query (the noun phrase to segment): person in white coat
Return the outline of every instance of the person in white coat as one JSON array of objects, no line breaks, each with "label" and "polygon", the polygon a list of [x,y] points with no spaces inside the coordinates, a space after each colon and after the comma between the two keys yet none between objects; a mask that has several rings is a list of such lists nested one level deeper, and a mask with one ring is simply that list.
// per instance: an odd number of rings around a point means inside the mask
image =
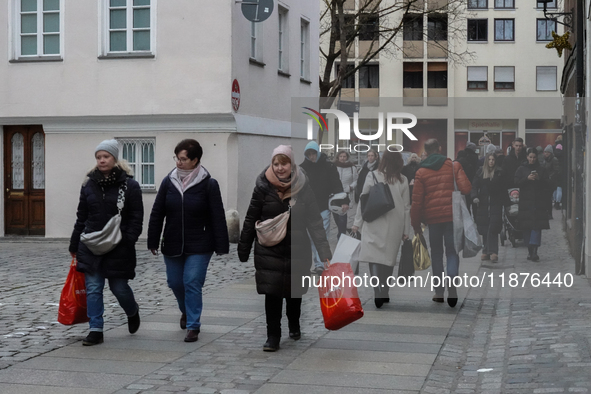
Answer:
[{"label": "person in white coat", "polygon": [[[334,163],[338,171],[340,180],[342,184],[344,193],[348,193],[349,199],[351,202],[349,207],[353,209],[354,193],[357,183],[358,171],[355,165],[349,160],[350,156],[348,152],[343,151],[339,152]],[[333,217],[338,230],[337,239],[340,238],[341,234],[346,233],[347,228],[349,209],[341,214],[333,213]]]},{"label": "person in white coat", "polygon": [[383,155],[377,171],[372,171],[367,175],[361,195],[368,194],[375,181],[387,183],[393,196],[395,208],[371,222],[364,222],[361,211],[361,204],[358,205],[355,221],[352,231],[356,232],[361,228],[361,246],[359,258],[359,262],[369,262],[370,275],[378,277],[380,285],[374,288],[375,302],[376,307],[380,308],[385,302],[389,302],[388,287],[386,282],[388,277],[392,275],[398,252],[402,241],[408,239],[410,232],[410,196],[407,178],[401,173],[404,163],[402,156],[399,152],[392,152],[386,151]]}]

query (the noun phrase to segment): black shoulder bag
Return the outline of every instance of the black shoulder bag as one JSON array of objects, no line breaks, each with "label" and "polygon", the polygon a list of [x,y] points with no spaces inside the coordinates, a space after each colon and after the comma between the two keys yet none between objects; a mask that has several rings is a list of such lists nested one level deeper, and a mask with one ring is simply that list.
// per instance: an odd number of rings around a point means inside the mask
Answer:
[{"label": "black shoulder bag", "polygon": [[375,184],[370,189],[368,194],[362,195],[360,197],[362,217],[365,222],[371,222],[373,221],[395,208],[393,197],[387,183],[378,182],[373,171],[371,171]]}]

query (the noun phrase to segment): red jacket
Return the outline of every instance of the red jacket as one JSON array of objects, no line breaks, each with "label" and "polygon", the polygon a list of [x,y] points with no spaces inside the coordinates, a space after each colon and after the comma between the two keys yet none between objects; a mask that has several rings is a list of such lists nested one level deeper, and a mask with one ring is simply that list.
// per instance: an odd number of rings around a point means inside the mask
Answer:
[{"label": "red jacket", "polygon": [[452,204],[452,193],[454,190],[454,179],[452,176],[452,165],[458,189],[463,195],[471,193],[471,184],[464,172],[460,163],[456,162],[452,164],[451,159],[445,157],[441,155],[435,154],[429,156],[422,164],[416,173],[412,198],[411,215],[411,224],[414,229],[419,229],[421,223],[430,224],[449,222],[453,221]]}]

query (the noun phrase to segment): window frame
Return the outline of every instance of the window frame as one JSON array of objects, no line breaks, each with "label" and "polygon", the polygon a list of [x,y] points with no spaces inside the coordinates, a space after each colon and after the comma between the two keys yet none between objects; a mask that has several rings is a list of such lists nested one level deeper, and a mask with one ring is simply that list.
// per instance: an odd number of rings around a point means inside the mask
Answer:
[{"label": "window frame", "polygon": [[304,81],[309,81],[310,75],[310,21],[304,18],[300,18],[300,57],[299,61],[300,65],[300,79]]},{"label": "window frame", "polygon": [[471,0],[468,0],[467,3],[467,9],[471,9],[478,10],[488,9],[488,0],[472,0],[474,2],[479,3],[483,2],[484,4],[484,6],[478,6],[474,7],[470,5],[471,1]]},{"label": "window frame", "polygon": [[[422,62],[416,62],[421,64],[421,71],[405,70],[404,67],[405,64],[415,63],[413,62],[403,62],[403,89],[423,89],[425,84],[424,81],[424,66]],[[415,86],[415,82],[419,86]]]},{"label": "window frame", "polygon": [[[375,64],[370,63],[360,67],[357,72],[359,78],[358,83],[360,89],[380,89],[380,67],[379,63],[373,63]],[[371,74],[376,73],[377,71],[377,86],[371,86]],[[362,69],[367,77],[367,86],[362,86]]]},{"label": "window frame", "polygon": [[[514,91],[515,89],[515,66],[494,66],[493,74],[494,80],[494,90],[497,91]],[[500,68],[511,68],[513,71],[513,80],[514,81],[510,82],[505,81],[499,82],[496,81],[497,77],[497,69],[499,69]],[[507,84],[512,83],[512,86],[508,87],[497,87],[497,83],[502,84]]]},{"label": "window frame", "polygon": [[[133,0],[125,0],[127,5],[123,6],[110,7],[110,0],[102,0],[102,40],[99,59],[122,58],[142,58],[140,57],[153,58],[156,54],[156,30],[157,26],[156,19],[157,0],[149,0],[149,6],[143,5],[134,6]],[[112,29],[110,27],[111,16],[110,12],[112,8],[119,9],[125,9],[126,13],[126,27],[123,29],[113,29],[126,32],[126,51],[113,51],[110,49]],[[150,47],[147,51],[143,49],[139,50],[133,50],[133,35],[135,31],[149,31],[150,43]],[[134,9],[145,9],[149,9],[150,15],[150,26],[147,28],[143,27],[137,28],[133,26]]]},{"label": "window frame", "polygon": [[[553,37],[552,36],[551,31],[557,32],[558,23],[556,18],[549,19],[541,18],[537,18],[536,21],[536,41],[541,42],[548,42],[553,41]],[[546,32],[548,32],[548,22],[553,22],[554,24],[554,29],[551,30],[549,36],[547,35],[545,39],[541,39],[539,38],[540,26],[540,22],[545,22],[546,26]]]},{"label": "window frame", "polygon": [[[546,7],[548,9],[557,9],[558,7],[557,2],[558,1],[554,0],[552,2],[547,4]],[[544,4],[545,3],[536,1],[536,9],[538,9],[543,10],[544,6]]]},{"label": "window frame", "polygon": [[[375,41],[379,40],[379,15],[376,13],[361,13],[359,17],[359,31],[358,33],[359,41]],[[371,23],[366,23],[367,20]],[[373,36],[370,38],[366,37]]]},{"label": "window frame", "polygon": [[[127,137],[121,138],[117,137],[116,139],[118,143],[121,154],[121,158],[127,160],[131,169],[133,170],[134,179],[138,182],[143,191],[151,190],[155,191],[156,189],[155,169],[156,165],[156,137]],[[143,161],[142,147],[146,144],[152,145],[152,152],[153,156],[151,161]],[[152,174],[151,175],[153,183],[145,183],[143,177],[143,170],[144,166],[151,166],[152,170]],[[134,150],[135,160],[131,161],[125,156],[127,152],[125,145],[134,145]]]},{"label": "window frame", "polygon": [[[514,10],[515,8],[515,0],[501,0],[504,4],[503,6],[497,6],[497,1],[500,1],[498,0],[494,0],[494,9],[499,10],[505,10],[503,9]],[[507,6],[506,3],[507,3],[510,2],[513,4],[511,6]]]},{"label": "window frame", "polygon": [[[65,0],[58,0],[59,10],[49,10],[45,11],[43,8],[43,0],[36,0],[36,11],[24,11],[25,14],[36,15],[36,33],[22,33],[22,0],[13,0],[9,2],[12,12],[8,14],[12,16],[12,24],[10,45],[11,49],[10,62],[50,61],[62,61],[64,50],[64,20],[63,13]],[[23,34],[27,36],[36,36],[36,54],[22,55],[22,38]],[[59,49],[58,53],[44,54],[44,36],[59,36],[58,41]],[[44,14],[57,14],[59,19],[58,31],[44,32]]]},{"label": "window frame", "polygon": [[[495,18],[494,21],[494,41],[497,42],[515,42],[515,19],[513,18]],[[501,39],[497,39],[497,22],[499,21],[503,21],[503,32],[506,32],[505,23],[510,21],[512,25],[511,34],[511,39],[507,39],[505,38]],[[507,34],[503,34],[504,38]]]},{"label": "window frame", "polygon": [[289,73],[289,16],[289,11],[286,7],[279,6],[278,9],[278,70],[284,73]]},{"label": "window frame", "polygon": [[[468,19],[467,22],[468,26],[467,27],[467,41],[470,42],[488,42],[488,19],[486,18],[475,18],[471,19]],[[483,22],[485,23],[486,31],[485,35],[486,35],[485,39],[471,39],[470,36],[470,22]],[[478,28],[477,27],[476,32],[478,32]]]},{"label": "window frame", "polygon": [[[354,89],[358,86],[357,85],[356,79],[357,71],[346,78],[342,80],[341,88],[344,89]],[[356,67],[353,63],[348,63],[346,67],[347,72],[348,72]],[[340,66],[340,63],[335,63],[335,76],[338,75],[339,70]]]},{"label": "window frame", "polygon": [[[467,91],[488,91],[488,66],[467,66]],[[486,69],[486,79],[485,81],[471,81],[470,78],[470,68],[482,68]],[[469,85],[472,83],[482,83],[484,82],[484,87],[480,87],[476,86],[476,87]]]},{"label": "window frame", "polygon": [[[556,66],[536,66],[536,91],[546,92],[553,91],[557,91],[558,89],[558,80],[557,82],[558,74],[558,67]],[[539,89],[539,81],[538,83],[539,76],[538,71],[540,68],[549,69],[551,68],[554,69],[554,89]]]}]

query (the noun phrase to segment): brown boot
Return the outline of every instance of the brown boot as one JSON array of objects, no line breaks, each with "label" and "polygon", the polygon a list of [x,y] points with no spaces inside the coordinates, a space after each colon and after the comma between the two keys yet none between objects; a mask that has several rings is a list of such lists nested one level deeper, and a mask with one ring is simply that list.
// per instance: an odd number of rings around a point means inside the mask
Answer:
[{"label": "brown boot", "polygon": [[484,254],[484,252],[481,256],[481,261],[485,261],[490,260],[490,256],[488,254]]},{"label": "brown boot", "polygon": [[493,254],[490,255],[490,260],[493,262],[498,262],[498,255],[493,253]]}]

